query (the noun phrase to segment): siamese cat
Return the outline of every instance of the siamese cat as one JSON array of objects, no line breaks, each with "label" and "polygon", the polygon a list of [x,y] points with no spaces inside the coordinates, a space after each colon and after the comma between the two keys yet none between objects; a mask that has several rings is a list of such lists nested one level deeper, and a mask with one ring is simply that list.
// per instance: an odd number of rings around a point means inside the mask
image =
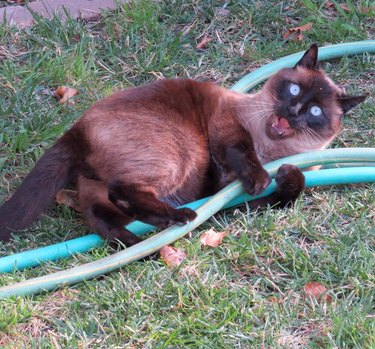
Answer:
[{"label": "siamese cat", "polygon": [[[233,92],[208,82],[200,82],[188,79],[172,79],[160,80],[144,86],[124,90],[98,101],[43,155],[12,197],[0,207],[0,240],[8,240],[12,232],[26,228],[42,214],[54,200],[56,193],[63,188],[73,185],[77,187],[82,212],[90,228],[106,238],[120,240],[129,247],[141,240],[123,226],[136,219],[163,228],[173,224],[184,224],[197,216],[192,209],[174,207],[214,193],[234,180],[239,178],[248,194],[257,195],[264,191],[271,181],[262,165],[273,160],[298,153],[322,149],[328,146],[340,131],[343,114],[364,100],[366,96],[349,96],[318,68],[318,46],[313,44],[294,67],[282,69],[265,83],[261,91],[254,94],[244,94]],[[295,166],[283,165],[277,175],[278,188],[276,193],[254,202],[251,206],[268,204],[284,206],[295,200],[304,187],[304,176]]]}]

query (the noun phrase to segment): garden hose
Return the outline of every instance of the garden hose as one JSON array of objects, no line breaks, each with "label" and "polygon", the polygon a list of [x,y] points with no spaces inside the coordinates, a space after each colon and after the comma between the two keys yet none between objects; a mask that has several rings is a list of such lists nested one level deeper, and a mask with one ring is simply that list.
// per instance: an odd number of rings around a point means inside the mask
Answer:
[{"label": "garden hose", "polygon": [[[276,60],[261,67],[243,77],[236,83],[232,86],[232,90],[240,92],[246,92],[253,88],[265,80],[266,80],[283,68],[293,67],[302,57],[305,51],[302,51]],[[364,53],[375,53],[375,40],[365,40],[363,41],[358,41],[354,42],[331,45],[323,47],[319,47],[318,52],[318,61],[333,59],[336,58]]]},{"label": "garden hose", "polygon": [[[216,194],[196,209],[197,218],[183,226],[172,226],[160,232],[133,246],[102,259],[69,269],[28,280],[0,288],[0,298],[28,295],[54,289],[66,285],[70,285],[109,273],[130,263],[148,256],[156,252],[166,245],[171,244],[197,227],[220,210],[228,203],[243,193],[242,183],[235,181]],[[369,182],[375,182],[375,166],[369,167],[342,168],[305,172],[306,186],[341,184]],[[269,163],[264,166],[271,176],[275,175],[276,171],[283,162],[296,165],[301,168],[323,164],[327,161],[345,156],[352,162],[354,158],[359,156],[362,150],[367,154],[371,153],[375,160],[375,149],[364,148],[349,148],[345,149],[332,149],[316,152],[299,154]],[[276,187],[274,181],[265,191],[264,195],[270,194]]]},{"label": "garden hose", "polygon": [[[198,215],[196,219],[183,226],[173,226],[127,249],[96,261],[63,271],[28,280],[12,285],[0,288],[0,298],[21,295],[27,295],[53,289],[63,285],[69,285],[101,275],[108,273],[138,259],[143,258],[159,250],[165,245],[172,243],[201,224],[221,209],[233,204],[236,205],[250,198],[244,194],[240,181],[235,181],[204,202],[203,200],[200,207],[196,209]],[[365,148],[350,148],[346,149],[331,149],[322,151],[300,154],[277,160],[264,166],[273,177],[279,166],[284,163],[294,164],[301,168],[324,164],[332,166],[339,163],[375,163],[375,149]],[[341,184],[371,182],[375,182],[375,166],[367,166],[365,167],[349,167],[323,170],[305,173],[307,186]],[[247,75],[232,87],[233,91],[245,92],[252,88],[275,73],[281,68],[294,66],[297,61],[301,58],[304,52],[300,52],[277,60]],[[375,52],[375,40],[369,40],[323,47],[319,49],[319,60],[327,59],[350,55]],[[22,267],[38,265],[42,261],[51,261],[60,258],[55,244],[44,260],[40,259],[41,254],[39,249],[1,258],[0,263],[1,268],[7,268],[7,265],[11,265],[11,271],[15,267],[21,269],[21,263],[18,257],[30,253],[26,258],[30,257],[29,264]],[[99,245],[103,242],[93,234],[70,241],[69,247],[65,248],[68,256],[75,252],[84,252]],[[274,182],[266,190],[264,195],[269,195],[275,187]],[[140,222],[134,222],[128,226],[129,230],[134,229]],[[75,250],[77,241],[82,246]],[[3,266],[2,260],[10,257]],[[62,246],[68,242],[57,244]]]},{"label": "garden hose", "polygon": [[[0,272],[5,273],[37,266],[43,263],[50,262],[63,258],[66,258],[78,253],[83,253],[100,246],[104,244],[104,240],[95,233],[85,236],[59,243],[15,254],[0,258]],[[302,169],[311,166],[311,164],[334,168],[338,166],[343,167],[349,166],[355,167],[367,165],[375,167],[375,148],[346,148],[344,149],[332,149],[323,151],[325,157],[321,156],[322,152],[316,152],[304,153],[302,159],[298,160],[298,166]],[[372,182],[371,176],[364,176],[369,172],[364,172],[362,177],[356,173],[356,176],[348,176],[348,171],[325,172],[316,171],[304,173],[309,186],[323,185],[315,179],[312,183],[308,182],[308,177],[315,178],[316,175],[325,177],[329,173],[336,173],[342,177],[343,172],[348,177],[345,181],[341,180],[337,183],[330,179],[330,184],[342,184],[357,183],[359,179],[362,182]],[[224,209],[239,205],[247,201],[253,200],[270,194],[273,190],[273,186],[269,186],[261,196],[251,197],[247,193],[243,193],[224,205]],[[139,221],[135,221],[125,227],[135,235],[143,235],[155,229],[154,226]],[[284,163],[289,163],[296,160],[288,158],[284,158],[275,161],[270,174],[273,178],[276,169]],[[195,210],[211,198],[204,198],[182,206],[187,207]]]}]

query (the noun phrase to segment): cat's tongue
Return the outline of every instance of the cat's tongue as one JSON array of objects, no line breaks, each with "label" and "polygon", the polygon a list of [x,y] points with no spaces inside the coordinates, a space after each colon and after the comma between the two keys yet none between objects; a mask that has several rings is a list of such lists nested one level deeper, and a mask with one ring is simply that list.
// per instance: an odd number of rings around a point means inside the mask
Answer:
[{"label": "cat's tongue", "polygon": [[274,129],[281,135],[285,134],[290,129],[290,125],[287,119],[279,117],[276,117],[273,121],[271,126]]}]

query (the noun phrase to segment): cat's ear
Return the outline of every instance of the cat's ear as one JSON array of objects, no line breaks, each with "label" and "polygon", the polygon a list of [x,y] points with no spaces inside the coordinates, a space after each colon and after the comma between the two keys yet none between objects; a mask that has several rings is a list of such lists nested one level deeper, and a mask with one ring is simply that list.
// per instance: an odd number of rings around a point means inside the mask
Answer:
[{"label": "cat's ear", "polygon": [[343,111],[343,113],[345,113],[356,106],[360,103],[364,101],[367,97],[366,95],[359,96],[341,95],[337,98],[337,99]]},{"label": "cat's ear", "polygon": [[295,67],[299,67],[297,66],[303,67],[309,69],[314,69],[314,70],[318,69],[318,48],[317,44],[312,44],[310,48],[306,51],[301,59],[296,63]]}]

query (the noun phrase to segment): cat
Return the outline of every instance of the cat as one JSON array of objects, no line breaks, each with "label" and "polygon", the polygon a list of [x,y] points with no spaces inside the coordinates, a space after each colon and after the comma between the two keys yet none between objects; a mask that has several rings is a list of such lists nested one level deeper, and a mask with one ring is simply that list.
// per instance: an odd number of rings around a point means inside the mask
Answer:
[{"label": "cat", "polygon": [[[98,101],[43,155],[12,197],[0,207],[0,240],[9,240],[12,232],[25,228],[47,209],[60,189],[74,184],[77,188],[82,212],[90,228],[105,238],[119,240],[129,247],[141,240],[123,227],[136,219],[162,228],[175,224],[184,224],[196,218],[195,210],[174,207],[211,194],[238,178],[248,194],[257,195],[263,192],[272,180],[262,165],[273,160],[298,153],[326,148],[339,133],[343,114],[364,100],[366,96],[347,96],[318,66],[318,46],[313,44],[293,68],[283,68],[267,81],[262,89],[254,94],[239,94],[208,82],[200,82],[189,79],[164,79],[144,86],[127,89]],[[304,187],[304,175],[293,165],[283,165],[275,176],[278,184],[276,193],[254,202],[252,206],[268,204],[286,206],[295,200]]]}]

